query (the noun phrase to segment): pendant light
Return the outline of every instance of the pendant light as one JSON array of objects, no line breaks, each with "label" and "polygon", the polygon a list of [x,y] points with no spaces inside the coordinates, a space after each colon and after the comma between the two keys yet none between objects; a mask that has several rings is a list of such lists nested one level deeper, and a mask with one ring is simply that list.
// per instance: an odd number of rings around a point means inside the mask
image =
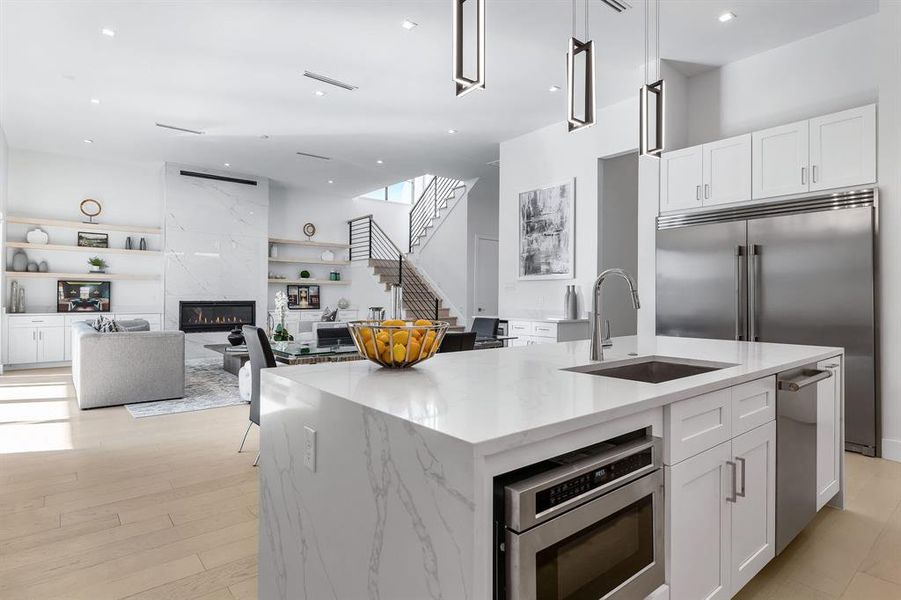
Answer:
[{"label": "pendant light", "polygon": [[[474,90],[485,88],[485,0],[453,0],[453,33],[452,37],[453,53],[453,78],[456,90],[456,96],[460,97]],[[463,8],[466,1],[475,2],[476,8],[476,72],[474,77],[468,77],[464,75],[463,54]]]},{"label": "pendant light", "polygon": [[[595,76],[594,43],[589,38],[589,0],[585,0],[584,29],[584,42],[576,39],[576,0],[572,0],[572,36],[569,40],[566,59],[567,103],[567,125],[569,133],[575,131],[589,127],[595,124]],[[578,55],[584,55],[584,71],[581,77],[584,83],[584,112],[582,118],[576,117],[575,62]]]},{"label": "pendant light", "polygon": [[[660,37],[659,33],[660,13],[659,0],[654,0],[655,6],[655,77],[656,81],[649,83],[648,73],[650,34],[648,5],[653,0],[645,0],[645,45],[644,84],[640,89],[640,135],[639,148],[641,156],[654,156],[659,157],[665,147],[665,87],[660,68]],[[655,101],[655,124],[654,145],[650,146],[649,120],[650,98],[653,94]]]}]

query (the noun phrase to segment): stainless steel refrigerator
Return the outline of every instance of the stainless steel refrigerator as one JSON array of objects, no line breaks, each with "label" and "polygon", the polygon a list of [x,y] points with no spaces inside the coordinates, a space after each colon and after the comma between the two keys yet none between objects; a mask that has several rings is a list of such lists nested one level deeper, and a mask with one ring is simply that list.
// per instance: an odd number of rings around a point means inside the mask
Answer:
[{"label": "stainless steel refrigerator", "polygon": [[873,456],[879,452],[878,362],[876,333],[875,274],[876,189],[865,189],[785,202],[774,202],[736,208],[660,216],[657,221],[657,331],[659,335],[759,341],[844,347],[846,353],[845,414],[847,449]]}]

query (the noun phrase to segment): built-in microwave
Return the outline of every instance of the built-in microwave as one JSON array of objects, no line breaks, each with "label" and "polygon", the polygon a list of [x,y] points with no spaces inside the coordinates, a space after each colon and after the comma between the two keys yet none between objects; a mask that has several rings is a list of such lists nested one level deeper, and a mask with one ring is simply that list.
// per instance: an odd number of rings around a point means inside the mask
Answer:
[{"label": "built-in microwave", "polygon": [[643,599],[665,582],[663,551],[664,493],[660,440],[651,436],[649,429],[638,431],[495,478],[495,600],[622,600]]}]

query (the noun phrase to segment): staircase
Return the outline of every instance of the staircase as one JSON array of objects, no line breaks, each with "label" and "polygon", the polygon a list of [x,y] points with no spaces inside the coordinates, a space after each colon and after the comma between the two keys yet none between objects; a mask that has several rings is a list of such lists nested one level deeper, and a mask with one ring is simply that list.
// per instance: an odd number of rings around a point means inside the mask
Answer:
[{"label": "staircase", "polygon": [[412,207],[409,216],[409,252],[413,252],[414,248],[422,244],[434,225],[435,220],[439,218],[443,209],[447,208],[449,201],[455,197],[457,190],[465,185],[461,180],[435,176],[428,184]]},{"label": "staircase", "polygon": [[400,285],[403,291],[403,302],[404,316],[406,320],[426,319],[448,322],[450,331],[462,331],[463,327],[458,325],[456,316],[450,315],[450,309],[443,306],[443,300],[434,290],[370,215],[366,215],[349,221],[350,261],[367,261],[374,274],[385,287],[386,291],[390,291],[392,285]]}]

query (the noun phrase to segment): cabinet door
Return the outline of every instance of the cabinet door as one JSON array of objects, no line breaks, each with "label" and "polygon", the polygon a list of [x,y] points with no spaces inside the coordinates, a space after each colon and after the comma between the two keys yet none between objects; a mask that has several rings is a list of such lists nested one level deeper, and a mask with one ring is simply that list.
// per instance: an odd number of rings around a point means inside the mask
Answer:
[{"label": "cabinet door", "polygon": [[841,410],[842,374],[840,357],[817,363],[817,369],[828,370],[832,373],[832,377],[817,383],[817,496],[816,507],[818,511],[830,501],[840,489],[841,433]]},{"label": "cabinet door", "polygon": [[38,341],[37,338],[37,329],[32,327],[9,327],[8,332],[8,359],[10,364],[15,364],[34,363],[38,361],[37,354]]},{"label": "cabinet door", "polygon": [[726,442],[664,470],[667,480],[667,547],[670,564],[670,600],[718,600],[730,598],[729,570],[731,550],[730,515],[732,505],[725,500],[731,492],[731,468],[726,464],[731,458],[732,442]]},{"label": "cabinet door", "polygon": [[662,154],[660,165],[660,211],[663,212],[702,206],[702,146],[696,146]]},{"label": "cabinet door", "polygon": [[876,113],[875,104],[809,120],[810,122],[810,190],[821,190],[839,187],[872,183],[876,182]]},{"label": "cabinet door", "polygon": [[809,188],[808,121],[801,122],[760,131],[752,133],[752,197],[758,199],[807,192]]},{"label": "cabinet door", "polygon": [[41,327],[37,328],[38,344],[38,362],[59,362],[65,360],[65,327]]},{"label": "cabinet door", "polygon": [[731,596],[735,594],[775,556],[775,455],[776,423],[772,421],[731,440],[736,472],[735,502],[731,505]]},{"label": "cabinet door", "polygon": [[743,135],[703,145],[703,178],[702,201],[704,206],[751,200],[751,149],[752,145],[751,134]]}]

